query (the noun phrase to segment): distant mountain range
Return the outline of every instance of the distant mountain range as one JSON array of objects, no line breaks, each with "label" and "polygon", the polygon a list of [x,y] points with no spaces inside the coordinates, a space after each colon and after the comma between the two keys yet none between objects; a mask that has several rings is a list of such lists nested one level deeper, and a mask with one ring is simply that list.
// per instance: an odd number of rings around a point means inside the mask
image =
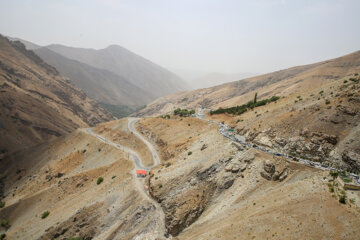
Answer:
[{"label": "distant mountain range", "polygon": [[[112,45],[104,49],[97,50],[93,49],[75,48],[55,44],[43,47],[25,40],[14,38],[9,39],[21,41],[27,48],[32,50],[45,61],[56,68],[60,74],[69,78],[71,82],[83,90],[92,98],[100,103],[115,115],[119,117],[125,115],[141,106],[143,106],[155,99],[162,96],[189,89],[188,85],[181,79],[173,73],[158,65],[117,45]],[[129,111],[124,114],[123,108],[125,108]]]}]

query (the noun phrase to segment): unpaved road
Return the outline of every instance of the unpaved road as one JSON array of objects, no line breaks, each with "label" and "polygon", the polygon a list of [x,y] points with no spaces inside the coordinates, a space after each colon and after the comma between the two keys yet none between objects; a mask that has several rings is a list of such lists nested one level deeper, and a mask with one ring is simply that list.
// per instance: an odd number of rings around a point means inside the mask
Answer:
[{"label": "unpaved road", "polygon": [[141,134],[137,132],[134,126],[139,119],[135,118],[130,118],[132,119],[128,119],[128,127],[131,132],[137,136],[140,140],[144,142],[151,152],[153,157],[153,165],[149,167],[145,167],[142,162],[141,157],[133,150],[129,148],[113,142],[106,138],[93,132],[91,128],[88,128],[84,130],[86,133],[92,135],[97,138],[101,141],[114,147],[129,153],[134,162],[136,167],[132,173],[135,180],[135,186],[134,186],[143,197],[145,199],[151,202],[155,207],[155,214],[154,218],[156,222],[157,228],[154,232],[155,235],[159,235],[155,239],[163,239],[166,232],[165,227],[165,215],[159,203],[150,197],[148,191],[148,187],[143,179],[136,177],[136,170],[141,169],[149,171],[154,167],[160,164],[160,159],[153,145],[144,138]]},{"label": "unpaved road", "polygon": [[135,134],[139,139],[143,141],[151,152],[153,157],[153,161],[154,161],[153,165],[151,168],[156,166],[160,164],[160,159],[153,145],[144,138],[141,134],[137,132],[134,126],[135,124],[139,119],[137,118],[130,118],[128,122],[128,126],[129,130]]}]

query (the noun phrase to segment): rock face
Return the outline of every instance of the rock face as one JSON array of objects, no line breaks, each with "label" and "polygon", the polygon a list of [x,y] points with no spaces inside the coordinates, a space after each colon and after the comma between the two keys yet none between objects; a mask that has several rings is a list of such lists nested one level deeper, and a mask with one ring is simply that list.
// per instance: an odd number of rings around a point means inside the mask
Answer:
[{"label": "rock face", "polygon": [[262,177],[270,181],[270,180],[275,181],[282,181],[288,176],[289,172],[288,164],[280,160],[276,161],[272,160],[265,160],[263,166],[263,170],[260,174]]},{"label": "rock face", "polygon": [[[177,236],[182,230],[189,226],[198,219],[209,203],[214,198],[224,191],[232,187],[235,181],[239,181],[242,175],[242,172],[246,170],[249,163],[253,162],[255,155],[246,150],[228,158],[222,158],[210,166],[193,174],[196,176],[188,180],[182,186],[178,186],[174,193],[171,188],[167,189],[165,188],[169,186],[160,187],[153,178],[152,172],[150,172],[149,184],[150,188],[150,193],[157,201],[161,203],[165,213],[165,223],[167,232],[173,236]],[[184,182],[183,178],[173,181],[178,185],[179,182]],[[171,183],[167,183],[167,185],[171,185]]]},{"label": "rock face", "polygon": [[360,171],[360,154],[354,153],[356,152],[345,150],[342,155],[342,160],[349,165],[352,169],[353,170]]}]

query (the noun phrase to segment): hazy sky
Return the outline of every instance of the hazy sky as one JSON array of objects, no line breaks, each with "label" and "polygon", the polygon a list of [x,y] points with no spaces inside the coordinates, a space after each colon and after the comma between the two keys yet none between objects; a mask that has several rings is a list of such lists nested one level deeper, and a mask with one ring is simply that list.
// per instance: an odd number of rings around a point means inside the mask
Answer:
[{"label": "hazy sky", "polygon": [[305,64],[340,56],[360,49],[360,0],[251,0],[245,1],[235,0],[66,0],[0,0],[0,34],[22,38],[42,45],[58,43],[70,46],[101,49],[111,44],[118,44],[161,65],[170,69],[181,69],[228,73],[247,72],[263,73],[301,64]]}]

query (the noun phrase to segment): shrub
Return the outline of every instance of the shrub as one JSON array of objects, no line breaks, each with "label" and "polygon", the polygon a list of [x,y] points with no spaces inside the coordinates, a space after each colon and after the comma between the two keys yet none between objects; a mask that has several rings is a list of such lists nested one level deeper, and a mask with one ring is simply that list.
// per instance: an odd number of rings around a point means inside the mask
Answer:
[{"label": "shrub", "polygon": [[345,80],[344,81],[343,83],[347,83],[349,81]]},{"label": "shrub", "polygon": [[117,176],[113,175],[115,176],[112,176],[112,180],[113,179]]},{"label": "shrub", "polygon": [[104,180],[103,177],[99,177],[97,180],[97,185],[101,184],[103,181]]},{"label": "shrub", "polygon": [[1,234],[0,235],[0,240],[1,240],[5,239],[6,235],[7,234],[3,233]]},{"label": "shrub", "polygon": [[330,175],[332,176],[334,180],[338,177],[339,173],[336,171],[330,171]]},{"label": "shrub", "polygon": [[326,104],[330,104],[330,100],[326,100],[325,103]]},{"label": "shrub", "polygon": [[319,93],[319,94],[323,94],[324,92],[322,89]]},{"label": "shrub", "polygon": [[2,219],[1,222],[1,226],[4,227],[8,227],[9,225],[9,221],[5,219]]},{"label": "shrub", "polygon": [[343,204],[347,203],[346,202],[346,196],[345,195],[341,195],[339,198],[339,202]]},{"label": "shrub", "polygon": [[355,199],[353,198],[349,199],[349,200],[353,205],[355,203]]},{"label": "shrub", "polygon": [[329,190],[332,194],[334,192],[334,188],[331,186],[330,188],[329,186]]},{"label": "shrub", "polygon": [[0,204],[0,208],[3,208],[5,206],[5,202],[1,201]]},{"label": "shrub", "polygon": [[354,76],[358,76],[360,74],[356,73],[355,72]]},{"label": "shrub", "polygon": [[163,185],[161,184],[157,185],[160,187],[158,188],[162,188]]},{"label": "shrub", "polygon": [[41,218],[44,219],[49,216],[50,212],[48,211],[46,211],[42,213]]},{"label": "shrub", "polygon": [[67,240],[83,240],[83,238],[81,237],[69,237],[71,238],[67,238]]},{"label": "shrub", "polygon": [[83,152],[81,153],[84,153],[88,150],[85,149],[81,151]]},{"label": "shrub", "polygon": [[178,108],[175,110],[174,111],[174,115],[179,115],[181,117],[186,117],[190,115],[195,113],[195,110],[191,110]]},{"label": "shrub", "polygon": [[99,153],[101,150],[101,148],[99,148],[98,151]]},{"label": "shrub", "polygon": [[188,155],[191,155],[193,153],[190,151],[189,150]]},{"label": "shrub", "polygon": [[350,183],[352,181],[348,178],[344,178],[343,181],[347,183]]}]

